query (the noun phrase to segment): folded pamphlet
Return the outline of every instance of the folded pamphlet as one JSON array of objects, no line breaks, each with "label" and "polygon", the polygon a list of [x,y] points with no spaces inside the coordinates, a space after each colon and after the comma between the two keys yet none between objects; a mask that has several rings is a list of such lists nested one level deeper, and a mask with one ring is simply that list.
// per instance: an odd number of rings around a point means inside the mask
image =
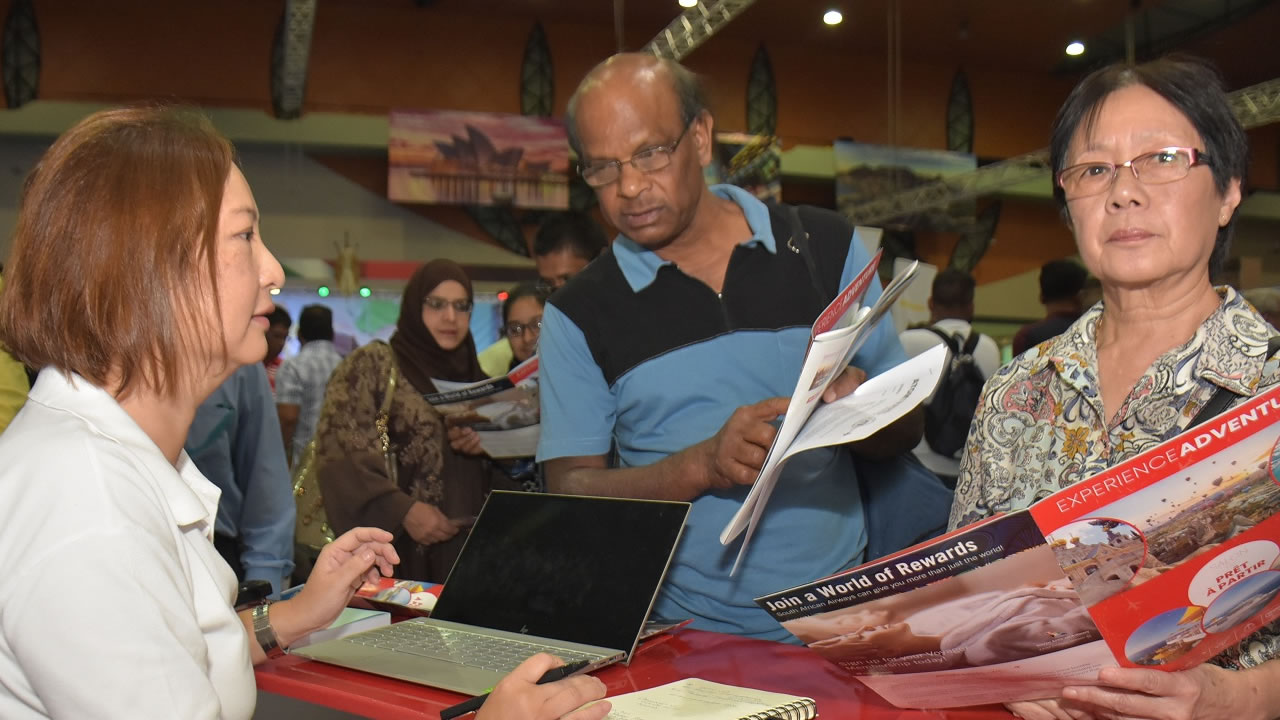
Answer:
[{"label": "folded pamphlet", "polygon": [[[879,266],[881,250],[828,305],[813,325],[802,368],[786,412],[761,469],[746,499],[719,536],[725,546],[745,533],[732,573],[736,573],[786,459],[803,450],[865,439],[911,410],[930,394],[940,376],[941,362],[934,353],[919,363],[909,361],[902,366],[911,370],[871,379],[843,401],[826,406],[820,422],[813,419],[825,389],[842,373],[875,327],[912,280],[919,264],[915,261],[892,280],[871,308],[861,304]],[[871,403],[877,404],[874,413],[867,412]],[[860,419],[855,423],[845,422],[857,415]],[[927,384],[923,396],[917,391]]]},{"label": "folded pamphlet", "polygon": [[1115,665],[1180,670],[1202,664],[1280,616],[1280,391],[1278,387],[1093,477],[1074,484],[1021,511],[997,516],[827,578],[756,599],[757,603],[801,640],[900,708],[953,707],[1059,696],[1064,685],[1093,683],[1100,668]]},{"label": "folded pamphlet", "polygon": [[438,392],[423,396],[443,416],[447,427],[468,426],[476,430],[483,448],[491,458],[533,457],[535,453],[540,433],[540,411],[538,389],[539,358],[536,354],[506,375],[470,384],[432,379]]}]

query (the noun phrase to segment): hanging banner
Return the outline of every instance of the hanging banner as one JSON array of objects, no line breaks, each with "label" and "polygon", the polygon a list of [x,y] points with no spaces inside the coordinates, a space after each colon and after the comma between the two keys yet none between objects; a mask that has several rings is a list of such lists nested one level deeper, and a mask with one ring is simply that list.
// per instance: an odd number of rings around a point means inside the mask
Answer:
[{"label": "hanging banner", "polygon": [[478,205],[508,205],[525,208],[568,209],[569,200],[568,179],[569,153],[566,131],[562,120],[511,114],[444,111],[393,110],[390,114],[388,196],[391,201],[411,203]]},{"label": "hanging banner", "polygon": [[[971,154],[840,141],[834,144],[836,195],[837,208],[842,212],[863,203],[955,175],[976,170],[976,157]],[[972,201],[950,208],[936,208],[894,219],[896,225],[942,231],[958,231],[965,221],[972,224],[973,206]]]}]

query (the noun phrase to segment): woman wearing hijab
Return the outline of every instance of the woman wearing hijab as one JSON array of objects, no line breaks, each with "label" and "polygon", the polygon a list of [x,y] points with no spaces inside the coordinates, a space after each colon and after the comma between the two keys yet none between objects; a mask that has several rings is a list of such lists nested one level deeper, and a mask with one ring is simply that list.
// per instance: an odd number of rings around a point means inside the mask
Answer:
[{"label": "woman wearing hijab", "polygon": [[[356,526],[374,526],[393,532],[402,563],[396,573],[405,578],[443,583],[466,537],[460,533],[476,515],[495,481],[511,487],[486,459],[453,450],[440,415],[422,396],[436,392],[432,379],[465,382],[484,380],[469,327],[473,298],[470,280],[460,266],[449,260],[433,260],[416,271],[405,288],[396,329],[389,344],[378,342],[357,349],[335,369],[326,391],[325,403],[316,432],[316,471],[330,525],[337,534]],[[387,434],[395,462],[387,461],[377,420],[390,387]]]}]

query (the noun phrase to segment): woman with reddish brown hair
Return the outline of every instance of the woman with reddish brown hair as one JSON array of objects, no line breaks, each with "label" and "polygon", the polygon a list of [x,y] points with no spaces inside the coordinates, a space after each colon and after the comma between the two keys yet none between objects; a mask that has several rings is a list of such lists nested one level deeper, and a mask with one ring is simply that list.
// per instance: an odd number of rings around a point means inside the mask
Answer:
[{"label": "woman with reddish brown hair", "polygon": [[[324,548],[305,588],[291,599],[238,614],[233,609],[236,579],[211,542],[220,491],[199,473],[182,448],[197,405],[238,367],[263,359],[271,288],[283,283],[283,272],[258,235],[258,209],[229,143],[196,113],[162,107],[97,112],[57,139],[24,185],[0,306],[0,342],[26,365],[42,369],[26,404],[0,439],[0,666],[0,717],[249,718],[257,697],[251,665],[334,619],[363,580],[390,573],[397,557],[387,531],[357,527]],[[510,679],[506,700],[527,687],[526,698],[543,688]],[[592,686],[559,684],[562,691]]]}]

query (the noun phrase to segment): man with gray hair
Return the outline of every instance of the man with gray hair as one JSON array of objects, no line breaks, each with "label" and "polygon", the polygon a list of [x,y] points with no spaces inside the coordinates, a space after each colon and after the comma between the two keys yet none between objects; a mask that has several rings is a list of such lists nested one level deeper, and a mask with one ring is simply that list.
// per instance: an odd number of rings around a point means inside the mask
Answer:
[{"label": "man with gray hair", "polygon": [[[949,493],[929,474],[935,495],[905,479],[894,487],[912,489],[912,511],[877,511],[876,486],[855,469],[854,454],[889,462],[904,456],[922,436],[922,416],[918,411],[861,443],[799,454],[786,466],[738,574],[729,575],[737,547],[722,548],[717,537],[745,497],[765,458],[801,368],[811,324],[835,295],[871,259],[847,222],[830,211],[770,207],[736,186],[704,184],[702,170],[712,159],[714,124],[695,75],[673,62],[640,53],[614,56],[589,72],[569,102],[569,131],[584,180],[595,189],[604,217],[619,231],[612,248],[562,287],[546,304],[540,341],[542,430],[538,454],[553,492],[692,501],[693,511],[654,611],[661,616],[694,618],[694,627],[779,640],[792,639],[752,598],[828,574],[917,540],[912,523],[935,516],[928,533],[945,524],[946,507],[930,514],[930,496],[946,505]],[[906,360],[891,323],[878,324],[858,354],[825,394],[828,401],[852,391],[862,380]],[[877,282],[868,290],[868,303],[882,292]],[[876,522],[893,523],[891,541]]]}]

